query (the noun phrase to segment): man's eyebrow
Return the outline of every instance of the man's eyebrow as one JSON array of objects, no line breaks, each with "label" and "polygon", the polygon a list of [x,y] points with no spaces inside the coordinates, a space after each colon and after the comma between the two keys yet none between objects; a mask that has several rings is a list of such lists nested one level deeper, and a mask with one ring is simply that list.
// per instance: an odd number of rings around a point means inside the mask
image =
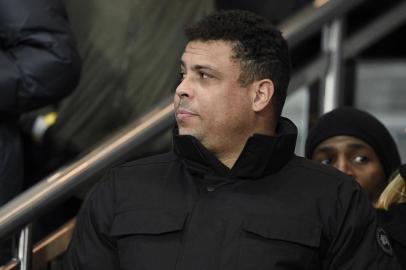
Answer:
[{"label": "man's eyebrow", "polygon": [[[330,153],[336,150],[334,146],[323,146],[321,147],[317,147],[314,152],[315,153]],[[360,143],[351,143],[346,146],[352,150],[367,149],[371,148],[366,144]]]},{"label": "man's eyebrow", "polygon": [[191,69],[194,71],[205,70],[209,70],[216,71],[215,68],[209,65],[194,65],[190,67],[192,68]]},{"label": "man's eyebrow", "polygon": [[318,147],[315,149],[313,154],[317,152],[317,153],[321,152],[322,153],[329,153],[335,151],[335,148],[332,146],[321,146],[323,147]]},{"label": "man's eyebrow", "polygon": [[360,143],[353,143],[348,145],[349,148],[357,150],[358,149],[367,149],[371,148],[366,144]]},{"label": "man's eyebrow", "polygon": [[[216,72],[216,70],[213,66],[209,65],[193,65],[189,68],[192,68],[190,69],[194,71],[205,70],[211,70],[215,72]],[[180,63],[181,68],[186,68],[187,65],[181,60]]]}]

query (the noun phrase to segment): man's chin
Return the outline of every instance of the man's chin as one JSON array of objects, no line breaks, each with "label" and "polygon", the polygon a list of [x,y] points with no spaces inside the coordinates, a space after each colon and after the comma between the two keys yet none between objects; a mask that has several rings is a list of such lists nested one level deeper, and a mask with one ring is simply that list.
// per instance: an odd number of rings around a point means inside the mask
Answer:
[{"label": "man's chin", "polygon": [[185,128],[179,127],[178,130],[178,134],[181,135],[189,135],[195,137],[197,137],[196,131],[189,128]]},{"label": "man's chin", "polygon": [[179,127],[178,125],[178,134],[181,135],[191,135],[191,133],[190,129],[183,127]]}]

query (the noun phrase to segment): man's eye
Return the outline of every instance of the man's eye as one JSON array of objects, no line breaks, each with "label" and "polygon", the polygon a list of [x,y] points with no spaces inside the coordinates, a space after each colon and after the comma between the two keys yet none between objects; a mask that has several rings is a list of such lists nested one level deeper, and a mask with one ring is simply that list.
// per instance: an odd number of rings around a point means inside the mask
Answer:
[{"label": "man's eye", "polygon": [[319,162],[325,165],[331,165],[332,163],[332,159],[330,158],[327,158],[319,160]]},{"label": "man's eye", "polygon": [[206,79],[210,78],[212,77],[208,74],[203,72],[200,72],[199,74],[201,78]]},{"label": "man's eye", "polygon": [[360,164],[364,164],[368,162],[370,160],[367,157],[363,156],[355,156],[353,159],[354,162]]},{"label": "man's eye", "polygon": [[186,72],[183,71],[179,72],[179,76],[180,80],[183,80],[185,77],[185,73]]}]

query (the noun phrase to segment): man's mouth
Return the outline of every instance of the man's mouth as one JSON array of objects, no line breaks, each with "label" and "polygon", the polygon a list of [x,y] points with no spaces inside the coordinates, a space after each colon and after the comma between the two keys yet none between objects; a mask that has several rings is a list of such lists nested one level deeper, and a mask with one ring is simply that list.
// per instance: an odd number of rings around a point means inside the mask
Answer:
[{"label": "man's mouth", "polygon": [[198,116],[197,115],[197,114],[189,110],[183,109],[177,109],[176,112],[176,118],[179,120],[184,120],[190,117]]}]

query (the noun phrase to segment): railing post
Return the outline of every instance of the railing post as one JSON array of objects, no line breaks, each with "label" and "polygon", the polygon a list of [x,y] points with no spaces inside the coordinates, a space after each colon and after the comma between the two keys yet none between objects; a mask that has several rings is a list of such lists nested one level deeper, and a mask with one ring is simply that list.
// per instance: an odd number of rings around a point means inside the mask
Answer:
[{"label": "railing post", "polygon": [[32,252],[32,226],[33,225],[29,224],[21,230],[19,238],[18,247],[18,257],[20,264],[20,270],[30,270],[31,268]]},{"label": "railing post", "polygon": [[321,105],[320,112],[323,114],[339,106],[339,93],[341,85],[340,80],[341,80],[342,68],[343,26],[343,19],[341,18],[335,20],[324,27],[322,33],[322,47],[323,51],[329,58],[329,64],[323,82],[322,80],[321,89]]}]

